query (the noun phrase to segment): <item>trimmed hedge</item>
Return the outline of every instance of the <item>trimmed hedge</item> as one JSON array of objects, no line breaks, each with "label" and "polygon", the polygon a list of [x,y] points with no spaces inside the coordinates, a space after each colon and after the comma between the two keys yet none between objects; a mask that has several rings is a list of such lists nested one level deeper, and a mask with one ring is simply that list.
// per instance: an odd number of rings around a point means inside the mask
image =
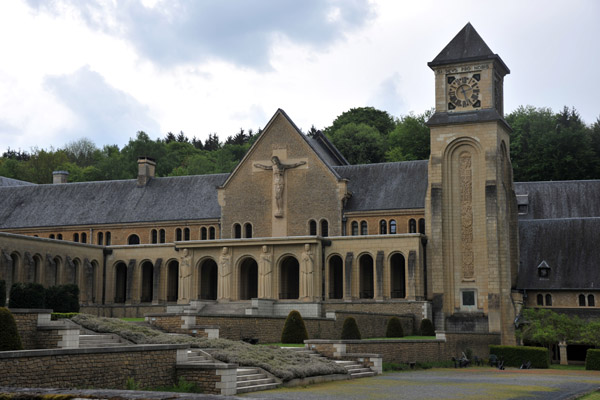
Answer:
[{"label": "trimmed hedge", "polygon": [[4,351],[23,350],[21,339],[17,329],[16,323],[12,314],[8,309],[4,307],[0,307],[0,351]]},{"label": "trimmed hedge", "polygon": [[54,286],[45,289],[45,307],[51,309],[55,312],[60,313],[76,313],[80,311],[79,298],[79,289],[77,285],[73,284],[68,284],[64,285]]},{"label": "trimmed hedge", "polygon": [[549,368],[550,362],[549,364],[550,357],[548,348],[543,347],[517,346],[489,345],[490,353],[496,355],[500,360],[504,360],[504,366],[520,367],[524,361],[530,361],[533,368]]},{"label": "trimmed hedge", "polygon": [[586,355],[585,366],[586,370],[600,370],[600,349],[588,349]]},{"label": "trimmed hedge", "polygon": [[308,334],[303,320],[300,313],[296,310],[292,310],[288,315],[285,322],[281,337],[281,342],[291,344],[301,344],[308,339]]},{"label": "trimmed hedge", "polygon": [[432,322],[430,319],[424,318],[426,319],[422,319],[420,326],[420,334],[423,336],[436,336],[434,327]]},{"label": "trimmed hedge", "polygon": [[347,317],[344,321],[342,329],[341,338],[343,340],[361,340],[361,335],[356,320],[352,317]]},{"label": "trimmed hedge", "polygon": [[9,308],[21,308],[38,309],[45,308],[45,289],[41,284],[35,283],[14,283],[10,290]]},{"label": "trimmed hedge", "polygon": [[0,307],[5,307],[6,303],[6,283],[4,280],[0,280]]},{"label": "trimmed hedge", "polygon": [[391,338],[400,338],[404,336],[402,325],[400,319],[397,317],[391,317],[388,321],[386,329],[386,337]]}]

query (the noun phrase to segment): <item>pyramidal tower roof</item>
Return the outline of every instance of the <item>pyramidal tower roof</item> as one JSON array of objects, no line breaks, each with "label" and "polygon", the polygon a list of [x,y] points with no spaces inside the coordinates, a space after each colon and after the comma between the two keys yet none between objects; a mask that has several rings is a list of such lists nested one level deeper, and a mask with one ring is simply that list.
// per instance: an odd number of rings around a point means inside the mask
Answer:
[{"label": "pyramidal tower roof", "polygon": [[477,32],[473,26],[468,22],[465,26],[448,44],[437,56],[434,60],[428,63],[428,66],[432,67],[463,62],[482,60],[495,60],[506,70],[506,74],[511,72],[499,56],[492,51]]}]

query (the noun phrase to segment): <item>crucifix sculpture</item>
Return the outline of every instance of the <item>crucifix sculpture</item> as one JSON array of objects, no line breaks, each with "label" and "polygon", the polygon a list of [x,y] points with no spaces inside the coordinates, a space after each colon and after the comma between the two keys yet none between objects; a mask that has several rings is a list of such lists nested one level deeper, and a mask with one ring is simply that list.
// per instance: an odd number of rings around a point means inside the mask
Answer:
[{"label": "crucifix sculpture", "polygon": [[279,218],[283,217],[283,195],[285,184],[285,170],[294,168],[306,164],[305,160],[296,163],[286,164],[282,163],[277,156],[271,157],[272,165],[266,165],[255,163],[254,166],[265,170],[273,170],[273,188],[276,200],[276,208],[275,217]]}]

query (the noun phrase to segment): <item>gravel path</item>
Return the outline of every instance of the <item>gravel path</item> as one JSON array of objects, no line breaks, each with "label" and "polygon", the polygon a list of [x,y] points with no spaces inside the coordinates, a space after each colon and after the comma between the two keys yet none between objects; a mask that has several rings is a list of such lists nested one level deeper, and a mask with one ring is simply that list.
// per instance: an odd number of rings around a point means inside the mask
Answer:
[{"label": "gravel path", "polygon": [[470,369],[442,369],[396,373],[387,373],[379,376],[348,381],[340,381],[295,388],[286,388],[263,392],[251,393],[241,396],[249,398],[301,400],[406,399],[459,399],[463,400],[474,399],[571,399],[588,392],[600,389],[600,372],[552,370],[521,370],[511,369],[503,371],[485,368],[472,368]]}]

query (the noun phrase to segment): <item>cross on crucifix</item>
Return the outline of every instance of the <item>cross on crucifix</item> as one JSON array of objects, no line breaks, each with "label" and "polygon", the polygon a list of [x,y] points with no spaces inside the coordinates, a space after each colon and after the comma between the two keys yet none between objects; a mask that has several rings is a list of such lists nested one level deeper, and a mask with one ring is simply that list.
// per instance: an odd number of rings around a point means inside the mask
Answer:
[{"label": "cross on crucifix", "polygon": [[279,218],[283,217],[283,195],[285,184],[285,170],[294,168],[306,164],[306,161],[302,161],[294,163],[286,164],[282,163],[276,155],[271,158],[272,165],[266,165],[255,163],[254,166],[265,170],[273,170],[273,185],[276,201],[276,208],[275,217]]}]

